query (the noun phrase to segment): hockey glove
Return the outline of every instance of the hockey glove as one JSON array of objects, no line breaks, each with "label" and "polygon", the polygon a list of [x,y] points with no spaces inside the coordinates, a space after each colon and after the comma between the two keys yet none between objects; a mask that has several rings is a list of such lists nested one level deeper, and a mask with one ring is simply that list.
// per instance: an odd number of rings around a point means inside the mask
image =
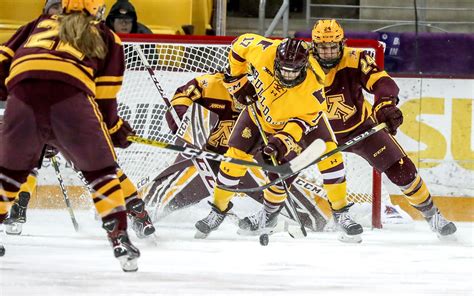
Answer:
[{"label": "hockey glove", "polygon": [[245,73],[245,75],[234,77],[229,76],[224,79],[224,85],[227,89],[230,94],[240,103],[244,105],[250,105],[256,102],[258,99],[254,86],[250,82]]},{"label": "hockey glove", "polygon": [[109,131],[114,147],[121,148],[125,148],[129,147],[132,143],[126,137],[135,135],[135,132],[128,122],[120,118],[117,122]]},{"label": "hockey glove", "polygon": [[295,143],[292,137],[288,135],[281,133],[277,133],[268,137],[268,143],[263,149],[263,155],[270,157],[274,156],[279,163],[284,163],[286,162],[301,152],[301,147]]},{"label": "hockey glove", "polygon": [[396,135],[398,127],[403,123],[403,115],[399,108],[395,105],[398,103],[398,98],[392,97],[384,97],[379,99],[373,109],[374,116],[378,124],[384,122],[387,124],[387,129],[391,135]]},{"label": "hockey glove", "polygon": [[45,145],[44,156],[44,157],[49,159],[57,155],[59,151],[54,147],[49,145]]}]

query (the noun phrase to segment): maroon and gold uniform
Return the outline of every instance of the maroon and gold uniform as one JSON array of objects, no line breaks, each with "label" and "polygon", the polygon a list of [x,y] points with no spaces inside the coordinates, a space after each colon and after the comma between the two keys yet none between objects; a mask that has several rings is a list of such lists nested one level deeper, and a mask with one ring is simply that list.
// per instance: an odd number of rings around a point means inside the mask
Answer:
[{"label": "maroon and gold uniform", "polygon": [[[223,84],[224,76],[223,72],[222,73],[206,74],[195,78],[177,89],[171,102],[171,104],[176,111],[179,117],[182,118],[190,106],[195,103],[215,113],[218,117],[218,123],[211,132],[207,142],[206,149],[219,153],[224,153],[227,151],[229,138],[235,122],[241,111],[241,106],[231,96]],[[177,127],[169,111],[166,116],[168,125],[176,131]]]},{"label": "maroon and gold uniform", "polygon": [[[115,111],[117,104],[115,98],[122,84],[124,68],[124,62],[109,62],[97,58],[91,59],[70,45],[61,42],[57,36],[59,23],[56,15],[51,16],[43,15],[19,29],[12,38],[0,47],[0,79],[0,89],[13,89],[16,84],[24,80],[32,79],[60,81],[79,89],[90,96],[96,99],[105,122],[110,129],[119,120]],[[101,22],[96,22],[97,33],[105,38],[108,48],[107,59],[116,61],[123,60],[123,50],[120,39]]]},{"label": "maroon and gold uniform", "polygon": [[29,173],[36,166],[44,144],[50,144],[55,147],[80,170],[94,189],[93,196],[96,208],[103,218],[125,210],[124,197],[116,173],[116,158],[110,134],[119,131],[123,124],[117,113],[116,95],[121,85],[124,68],[123,51],[120,39],[101,22],[93,22],[93,29],[104,41],[107,48],[105,59],[89,58],[76,48],[60,40],[58,36],[59,30],[58,16],[42,16],[20,28],[9,41],[0,47],[0,89],[8,93],[3,127],[0,144],[0,176],[2,176],[0,191],[0,217],[2,221],[6,214],[8,202],[12,200]]},{"label": "maroon and gold uniform", "polygon": [[[229,138],[235,123],[244,106],[232,97],[226,87],[226,81],[224,73],[219,72],[212,74],[205,74],[197,77],[177,88],[171,103],[177,114],[182,119],[187,111],[193,104],[197,104],[213,112],[218,118],[214,128],[211,132],[204,149],[223,154],[229,149]],[[178,155],[174,165],[161,172],[154,180],[149,189],[144,200],[151,205],[159,205],[163,207],[163,213],[167,214],[197,203],[209,196],[209,192],[190,160]],[[324,227],[326,220],[319,209],[313,206],[309,200],[311,198],[302,193],[302,189],[298,186],[293,186],[290,191],[299,200],[298,213],[301,221],[307,222],[307,226],[316,231],[321,231]],[[240,185],[244,187],[257,187],[259,182],[265,181],[265,175],[260,170],[252,168],[240,181]],[[169,111],[167,111],[166,118],[169,126],[175,133],[178,129]],[[263,192],[256,192],[247,194],[258,202],[263,203]],[[218,171],[219,163],[210,161],[210,166],[216,175]],[[305,183],[309,181],[298,180]],[[288,213],[283,214],[291,217]]]},{"label": "maroon and gold uniform", "polygon": [[[328,148],[335,147],[335,140],[330,127],[324,116],[327,106],[325,101],[322,82],[324,74],[318,64],[303,70],[303,79],[293,86],[289,87],[283,86],[275,75],[274,66],[278,48],[282,44],[282,40],[273,40],[254,34],[244,34],[234,41],[229,56],[230,75],[235,76],[251,73],[254,78],[252,83],[258,96],[256,105],[257,118],[247,109],[241,113],[232,132],[226,155],[249,160],[253,159],[255,153],[254,149],[263,144],[256,122],[258,120],[267,134],[279,138],[285,143],[287,152],[285,162],[301,151],[300,145],[310,131],[314,135],[325,140]],[[337,173],[341,173],[341,177],[336,181],[324,184],[334,208],[338,209],[346,206],[345,189],[344,167],[340,153],[329,160],[319,164],[321,171],[325,172],[334,169]],[[241,166],[223,162],[220,167],[217,183],[235,187],[246,172],[246,168]],[[273,186],[264,192],[265,200],[275,205],[280,204],[286,199],[286,194],[282,186]],[[226,209],[233,194],[217,187],[214,191],[214,203],[222,212]]]},{"label": "maroon and gold uniform", "polygon": [[[313,50],[313,56],[323,68],[326,74],[326,79],[324,83],[328,108],[328,117],[338,141],[344,142],[360,134],[380,122],[386,122],[387,129],[379,132],[346,150],[357,154],[361,156],[380,172],[384,172],[390,180],[400,188],[410,203],[422,213],[429,223],[432,229],[440,235],[449,235],[456,231],[455,225],[444,218],[433,203],[429,190],[417,171],[415,166],[393,136],[403,121],[402,112],[397,108],[399,88],[393,79],[383,70],[378,67],[373,57],[368,53],[362,50],[344,46],[344,33],[342,28],[336,20],[320,20],[315,25],[312,32]],[[373,108],[364,97],[363,90],[375,95]]]},{"label": "maroon and gold uniform", "polygon": [[[239,116],[232,131],[229,141],[229,148],[225,155],[235,158],[252,161],[259,149],[264,156],[272,157],[273,163],[290,161],[304,149],[305,145],[315,138],[322,139],[326,144],[326,149],[330,150],[336,148],[336,141],[326,116],[327,106],[324,94],[324,73],[318,64],[308,65],[309,47],[304,41],[293,39],[273,40],[254,34],[244,34],[233,42],[229,55],[229,78],[226,82],[227,90],[242,104],[249,105]],[[232,206],[231,200],[233,193],[218,185],[236,188],[247,171],[247,167],[225,162],[221,162],[209,215],[195,224],[198,231],[198,237],[206,236],[212,231],[218,228]],[[263,209],[257,213],[239,221],[239,228],[243,231],[257,232],[262,228],[272,228],[276,226],[278,215],[283,207],[294,178],[286,180],[286,185],[280,184],[274,185],[263,191]],[[324,178],[324,184],[333,212],[339,211],[347,207],[345,173],[342,153],[337,153],[318,164],[320,171],[331,179]],[[275,178],[275,174],[269,174],[270,179]],[[253,79],[249,81],[250,74]]]},{"label": "maroon and gold uniform", "polygon": [[[372,114],[372,106],[364,96],[363,90],[373,93],[376,99],[383,97],[398,96],[398,87],[386,72],[377,66],[372,56],[367,52],[360,49],[344,47],[341,60],[336,66],[327,71],[325,83],[326,100],[328,105],[328,118],[339,143],[343,143],[376,124]],[[383,131],[371,137],[362,144],[356,145],[348,149],[349,152],[356,152],[366,159],[375,167],[382,172],[406,155],[403,150],[388,132]]]}]

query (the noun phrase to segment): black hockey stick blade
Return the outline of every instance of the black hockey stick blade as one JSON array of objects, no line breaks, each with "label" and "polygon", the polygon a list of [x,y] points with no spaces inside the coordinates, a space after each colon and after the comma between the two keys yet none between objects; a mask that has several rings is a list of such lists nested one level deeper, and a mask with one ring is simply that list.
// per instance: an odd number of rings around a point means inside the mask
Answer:
[{"label": "black hockey stick blade", "polygon": [[276,173],[286,177],[297,172],[311,165],[317,157],[318,157],[325,151],[326,147],[325,142],[319,139],[310,144],[301,154],[289,162],[276,166],[264,163],[259,163],[230,157],[220,154],[196,148],[171,144],[144,138],[137,136],[130,136],[126,138],[132,142],[180,152],[185,156],[191,158],[203,158],[212,160],[228,162],[242,165],[250,167],[257,167],[267,171]]},{"label": "black hockey stick blade", "polygon": [[[324,160],[338,152],[341,152],[354,145],[358,143],[386,127],[386,123],[381,123],[364,132],[334,149],[320,156],[309,164],[305,168]],[[299,171],[294,171],[294,173],[289,174],[291,175],[282,176],[270,182],[263,185],[257,187],[247,188],[242,188],[228,187],[224,185],[218,185],[219,188],[229,191],[234,192],[250,193],[264,190],[289,178],[299,173]],[[301,156],[306,150],[304,150]]]}]

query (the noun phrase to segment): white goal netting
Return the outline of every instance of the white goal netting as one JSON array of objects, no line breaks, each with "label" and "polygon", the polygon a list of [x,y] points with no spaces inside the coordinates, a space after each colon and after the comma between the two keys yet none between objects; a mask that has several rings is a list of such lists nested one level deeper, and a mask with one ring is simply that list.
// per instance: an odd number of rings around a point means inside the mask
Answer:
[{"label": "white goal netting", "polygon": [[[126,69],[122,88],[118,98],[120,115],[132,125],[139,136],[168,143],[174,143],[174,137],[168,127],[164,116],[167,108],[133,46],[138,44],[152,67],[157,78],[167,97],[171,99],[176,89],[188,81],[201,74],[218,71],[224,66],[229,48],[229,45],[213,45],[211,40],[208,44],[162,42],[124,42]],[[118,152],[120,164],[126,173],[139,188],[151,182],[159,173],[172,164],[178,154],[166,150],[144,145],[134,144],[129,148]],[[362,207],[366,208],[365,212],[371,213],[373,191],[372,176],[373,172],[371,167],[361,158],[355,155],[345,155],[349,195],[349,199]],[[322,185],[322,179],[318,171],[313,168],[305,171],[302,175]],[[382,191],[382,200],[389,200],[388,194]]]}]

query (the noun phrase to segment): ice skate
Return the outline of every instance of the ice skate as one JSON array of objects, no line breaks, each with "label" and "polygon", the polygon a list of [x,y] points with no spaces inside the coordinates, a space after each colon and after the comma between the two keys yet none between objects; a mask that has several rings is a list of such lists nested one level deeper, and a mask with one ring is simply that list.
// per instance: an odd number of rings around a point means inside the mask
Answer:
[{"label": "ice skate", "polygon": [[149,237],[155,232],[155,228],[148,213],[145,208],[145,204],[142,200],[138,198],[127,204],[127,213],[132,222],[132,228],[135,232],[138,238],[142,238],[141,239]]},{"label": "ice skate", "polygon": [[425,219],[428,223],[429,224],[432,231],[436,233],[438,237],[442,240],[453,240],[455,239],[454,234],[457,230],[457,229],[454,223],[445,219],[439,211],[437,208],[436,211],[434,215],[430,217],[426,217]]},{"label": "ice skate", "polygon": [[353,220],[349,213],[349,209],[354,203],[351,203],[339,210],[333,210],[333,215],[336,226],[340,233],[339,234],[338,239],[343,242],[352,243],[361,243],[362,241],[361,235],[363,232],[362,226]]},{"label": "ice skate", "polygon": [[238,234],[243,235],[258,235],[262,233],[273,234],[273,232],[278,223],[278,219],[279,211],[271,213],[262,208],[261,210],[249,216],[244,218],[239,221],[239,225]]},{"label": "ice skate", "polygon": [[207,217],[196,222],[195,226],[197,230],[196,235],[195,233],[195,238],[202,239],[207,237],[210,233],[218,228],[224,220],[226,216],[228,211],[232,208],[233,205],[230,201],[226,210],[224,211],[219,210],[215,205],[208,201],[212,208],[210,212]]},{"label": "ice skate", "polygon": [[126,231],[120,230],[118,228],[118,221],[114,219],[103,223],[103,227],[107,232],[108,238],[111,245],[113,247],[114,255],[119,261],[123,271],[128,272],[134,272],[138,270],[137,261],[140,256],[140,252],[131,242]]},{"label": "ice skate", "polygon": [[20,235],[22,231],[22,227],[26,220],[26,212],[27,208],[30,198],[30,194],[27,192],[19,192],[19,198],[13,204],[11,208],[9,217],[4,221],[5,227],[5,232],[10,235]]}]

